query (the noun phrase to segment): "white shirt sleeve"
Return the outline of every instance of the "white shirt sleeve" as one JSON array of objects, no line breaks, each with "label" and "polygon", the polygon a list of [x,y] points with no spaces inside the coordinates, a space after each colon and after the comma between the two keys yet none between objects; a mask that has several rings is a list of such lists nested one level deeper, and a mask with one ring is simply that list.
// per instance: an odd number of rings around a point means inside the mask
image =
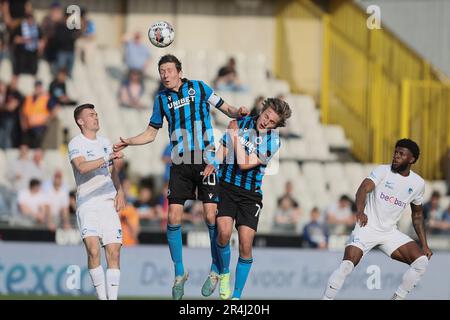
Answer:
[{"label": "white shirt sleeve", "polygon": [[423,183],[421,188],[419,192],[418,192],[416,196],[413,200],[412,203],[415,205],[421,205],[423,204],[425,188],[425,183]]},{"label": "white shirt sleeve", "polygon": [[27,194],[26,190],[20,190],[18,194],[18,203],[21,204],[22,204],[27,201],[27,197],[26,193]]},{"label": "white shirt sleeve", "polygon": [[374,169],[367,178],[371,180],[375,183],[375,186],[377,186],[383,179],[388,173],[389,169],[389,166],[383,165],[381,165]]},{"label": "white shirt sleeve", "polygon": [[79,139],[74,139],[69,143],[68,147],[69,159],[71,161],[76,158],[82,156],[83,156],[82,151],[82,147],[80,142]]}]

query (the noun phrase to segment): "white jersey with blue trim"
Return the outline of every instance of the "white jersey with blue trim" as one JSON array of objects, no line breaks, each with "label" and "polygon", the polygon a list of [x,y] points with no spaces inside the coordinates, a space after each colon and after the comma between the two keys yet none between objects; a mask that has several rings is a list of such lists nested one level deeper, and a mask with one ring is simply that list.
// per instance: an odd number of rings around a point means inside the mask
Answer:
[{"label": "white jersey with blue trim", "polygon": [[68,148],[70,161],[72,166],[77,187],[77,206],[79,207],[85,204],[91,204],[95,201],[113,199],[117,193],[112,180],[109,168],[106,164],[99,168],[89,172],[82,174],[76,169],[72,162],[72,160],[78,157],[83,156],[87,162],[98,159],[110,154],[112,151],[112,146],[109,140],[99,136],[94,140],[89,139],[82,134],[79,134],[70,141]]},{"label": "white jersey with blue trim", "polygon": [[372,171],[367,178],[371,180],[375,183],[375,189],[367,195],[366,203],[364,211],[368,218],[367,226],[379,231],[390,231],[397,228],[397,224],[407,206],[411,204],[420,205],[423,203],[423,198],[425,187],[424,179],[411,170],[408,176],[404,176],[391,170],[391,165],[380,165]]}]

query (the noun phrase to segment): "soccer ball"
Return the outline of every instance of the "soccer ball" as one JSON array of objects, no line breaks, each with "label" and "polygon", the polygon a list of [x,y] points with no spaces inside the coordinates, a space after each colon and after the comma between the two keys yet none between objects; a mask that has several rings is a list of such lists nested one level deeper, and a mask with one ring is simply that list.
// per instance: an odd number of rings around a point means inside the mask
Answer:
[{"label": "soccer ball", "polygon": [[159,21],[151,26],[148,32],[148,36],[151,43],[157,47],[166,47],[170,45],[173,41],[175,36],[175,33],[173,27],[167,22],[163,21]]}]

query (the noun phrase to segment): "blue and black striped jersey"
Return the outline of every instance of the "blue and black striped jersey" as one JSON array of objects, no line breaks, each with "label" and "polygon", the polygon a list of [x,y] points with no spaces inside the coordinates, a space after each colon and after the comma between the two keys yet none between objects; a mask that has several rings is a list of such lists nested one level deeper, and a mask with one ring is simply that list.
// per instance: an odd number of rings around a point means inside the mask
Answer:
[{"label": "blue and black striped jersey", "polygon": [[249,170],[240,170],[234,150],[230,154],[230,149],[232,149],[231,138],[228,133],[223,136],[221,142],[229,151],[224,162],[220,167],[219,174],[220,180],[245,189],[254,192],[262,194],[261,186],[265,170],[270,160],[280,148],[280,139],[277,130],[268,130],[261,134],[256,128],[257,117],[248,117],[237,120],[239,131],[239,141],[244,148],[247,154],[255,153],[263,164],[261,164]]},{"label": "blue and black striped jersey", "polygon": [[218,108],[223,105],[224,101],[214,93],[212,89],[202,81],[182,79],[182,85],[178,92],[168,89],[160,91],[155,98],[153,112],[149,124],[151,126],[158,129],[162,127],[164,116],[168,122],[169,137],[172,147],[172,155],[177,154],[179,155],[199,151],[214,149],[214,140],[213,131],[210,118],[210,105]]}]

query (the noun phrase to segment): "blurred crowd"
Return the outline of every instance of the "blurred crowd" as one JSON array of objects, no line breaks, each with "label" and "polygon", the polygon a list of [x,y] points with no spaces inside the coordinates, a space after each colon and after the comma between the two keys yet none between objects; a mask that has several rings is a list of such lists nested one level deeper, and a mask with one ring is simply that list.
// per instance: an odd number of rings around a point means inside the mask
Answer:
[{"label": "blurred crowd", "polygon": [[[76,190],[70,190],[63,178],[62,172],[58,169],[49,177],[44,174],[43,157],[47,149],[59,149],[63,131],[57,118],[61,108],[77,105],[77,101],[67,93],[67,82],[72,76],[76,55],[81,63],[88,64],[94,59],[96,31],[95,23],[83,8],[79,28],[68,28],[66,9],[58,2],[53,3],[41,22],[36,21],[30,0],[0,0],[0,59],[11,59],[13,75],[8,81],[0,81],[0,149],[19,148],[18,158],[7,164],[7,178],[11,183],[12,189],[0,184],[0,217],[6,213],[11,215],[14,224],[29,227],[39,227],[51,230],[76,228]],[[330,236],[349,234],[355,223],[356,208],[352,197],[343,195],[324,210],[316,207],[304,212],[301,201],[302,195],[295,191],[292,182],[287,182],[282,196],[278,198],[273,218],[272,232],[301,236],[305,247],[327,249]],[[168,144],[160,158],[166,168],[160,177],[131,177],[128,173],[128,166],[124,167],[120,175],[127,198],[127,206],[120,212],[125,246],[139,243],[139,233],[143,230],[166,231],[168,204],[166,197],[171,163],[171,150]],[[124,108],[147,109],[144,81],[152,56],[139,31],[123,37],[123,60],[126,67],[117,94],[118,103]],[[433,234],[450,234],[450,207],[440,208],[441,193],[435,191],[423,208],[428,230]],[[249,85],[242,82],[237,71],[236,59],[230,56],[228,61],[218,69],[216,78],[211,80],[210,85],[221,92],[248,92]],[[187,201],[183,218],[184,230],[205,229],[201,202]],[[52,77],[51,83],[47,86],[38,78],[39,59],[43,59],[49,64]],[[19,90],[18,81],[23,74],[34,77],[34,91],[28,95]],[[264,96],[257,96],[251,108],[251,116],[257,116],[263,107]],[[299,138],[289,126],[279,131],[283,138]],[[446,176],[450,177],[450,167]]]}]

